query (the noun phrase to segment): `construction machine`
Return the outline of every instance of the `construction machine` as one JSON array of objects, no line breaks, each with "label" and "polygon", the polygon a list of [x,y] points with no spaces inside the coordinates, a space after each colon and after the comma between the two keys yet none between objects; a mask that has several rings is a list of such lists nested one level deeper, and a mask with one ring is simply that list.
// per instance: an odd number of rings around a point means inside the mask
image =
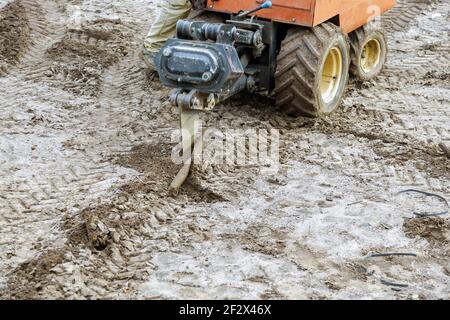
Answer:
[{"label": "construction machine", "polygon": [[[214,109],[220,103],[242,91],[267,93],[275,96],[276,105],[288,115],[295,116],[322,117],[334,112],[341,104],[350,74],[364,81],[375,78],[381,71],[386,61],[387,53],[387,43],[383,31],[372,21],[397,4],[394,0],[193,0],[194,8],[207,13],[194,19],[177,21],[176,38],[170,39],[155,58],[158,73],[163,84],[174,89],[170,96],[171,103],[180,109],[183,146],[183,152],[190,154],[196,140],[194,126],[201,112]],[[187,177],[191,161],[188,156],[184,166],[170,188],[175,191]]]}]

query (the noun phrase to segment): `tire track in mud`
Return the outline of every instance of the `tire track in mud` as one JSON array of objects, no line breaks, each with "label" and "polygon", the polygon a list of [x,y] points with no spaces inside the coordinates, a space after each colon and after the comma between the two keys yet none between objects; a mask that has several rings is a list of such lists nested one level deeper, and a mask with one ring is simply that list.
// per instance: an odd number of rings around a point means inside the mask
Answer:
[{"label": "tire track in mud", "polygon": [[[136,129],[136,117],[128,117],[123,111],[136,105],[136,99],[140,99],[142,104],[142,83],[145,83],[145,73],[142,68],[133,67],[138,64],[137,56],[133,55],[118,64],[114,64],[104,71],[101,77],[101,83],[98,89],[98,105],[102,108],[95,119],[89,119],[90,115],[81,113],[77,122],[87,121],[83,124],[88,131],[98,129],[98,119],[104,121],[112,128],[120,128],[124,122],[133,126],[132,131],[114,138],[114,134],[121,130],[113,129],[106,133],[100,142],[86,140],[87,144],[95,142],[86,152],[83,144],[77,144],[86,137],[80,136],[66,144],[69,148],[79,148],[85,156],[93,163],[100,161],[99,152],[105,155],[122,154],[131,149],[138,139],[146,138],[150,131],[136,132],[146,128],[145,124]],[[144,267],[148,268],[149,256],[144,254],[134,257],[136,251],[141,251],[146,249],[140,245],[143,239],[141,221],[149,221],[158,225],[160,221],[165,221],[170,208],[166,208],[170,199],[158,197],[143,206],[157,208],[155,213],[142,212],[138,219],[134,218],[132,225],[127,225],[127,216],[132,216],[137,213],[125,211],[122,204],[116,204],[114,199],[108,199],[113,203],[90,210],[86,209],[80,215],[91,221],[87,216],[97,216],[114,225],[113,220],[109,220],[109,214],[119,214],[123,216],[121,220],[124,226],[124,234],[121,229],[114,233],[114,239],[124,237],[118,246],[108,248],[108,253],[98,259],[94,259],[82,268],[87,279],[94,279],[108,281],[108,291],[92,284],[71,292],[66,292],[66,297],[76,294],[84,296],[104,296],[108,293],[119,292],[124,286],[124,281],[128,282],[129,278],[138,277],[145,274]],[[10,277],[9,287],[15,289],[10,292],[10,297],[21,298],[41,297],[40,289],[46,282],[46,274],[54,274],[49,268],[43,268],[39,261],[53,260],[54,250],[48,249],[36,257],[36,265],[32,261],[21,265],[15,272],[16,276]],[[82,220],[76,223],[78,214],[72,220],[69,213],[63,230],[69,227],[69,244],[59,251],[58,265],[68,260],[62,256],[69,255],[77,257],[71,261],[79,259],[86,262],[86,255],[90,255],[90,244],[88,236],[90,225]],[[41,80],[43,72],[47,71],[50,64],[46,60],[35,73],[29,74],[28,80]],[[42,276],[34,278],[27,277],[28,272],[23,273],[31,264]],[[133,184],[123,188],[132,194],[143,188],[141,183]],[[50,288],[51,296],[58,296],[60,288]],[[81,241],[71,234],[81,230],[81,234],[78,238],[88,238]],[[66,41],[64,36],[55,41],[56,44]],[[84,167],[85,173],[90,173],[92,169]],[[149,226],[144,224],[144,233],[148,231]],[[82,176],[79,183],[83,184],[86,180]],[[103,213],[102,208],[105,208],[111,212]],[[132,204],[136,204],[139,199],[133,199]],[[116,286],[109,287],[115,280]],[[30,291],[28,282],[33,283]],[[157,129],[165,134],[167,130]],[[80,44],[89,42],[82,39]],[[165,189],[166,183],[159,189]],[[105,265],[105,259],[111,262]],[[150,92],[146,98],[150,100]],[[73,113],[80,112],[76,108]],[[69,108],[69,118],[72,113]],[[131,265],[131,271],[126,268]],[[62,203],[56,199],[55,203]],[[97,42],[96,46],[103,44]],[[65,189],[62,193],[69,191]],[[145,186],[150,182],[146,181]],[[160,174],[161,170],[156,171]]]},{"label": "tire track in mud", "polygon": [[[73,33],[66,33],[64,25],[57,27],[53,32],[41,26],[47,25],[41,21],[43,19],[30,19],[33,29],[36,33],[33,37],[34,46],[25,57],[25,62],[15,70],[14,75],[20,78],[23,76],[28,80],[38,81],[42,84],[42,78],[48,77],[42,73],[48,70],[51,65],[52,61],[47,57],[48,51],[54,44],[59,44],[67,36]],[[2,99],[2,104],[11,108],[10,117],[3,119],[7,126],[10,134],[14,132],[14,123],[21,121],[20,116],[16,119],[14,119],[15,108],[19,97],[32,94],[33,86],[19,84],[14,86],[12,90],[8,91]],[[64,114],[59,114],[58,125],[62,128],[73,121],[72,117],[76,117],[76,113],[80,111],[79,108],[75,108],[74,112],[71,112],[72,107],[70,104],[63,107]],[[93,161],[89,161],[94,165],[89,168],[83,167],[81,176],[96,176],[97,182],[100,182],[98,174],[101,166],[97,169],[99,162],[98,157]],[[57,8],[53,2],[45,2],[46,17],[58,17]],[[34,14],[42,14],[35,2],[31,1],[24,1],[24,5],[27,10],[32,12],[31,17]],[[45,98],[61,102],[65,99],[68,100],[67,95],[62,98],[57,98],[57,93],[53,94],[46,92],[41,92],[40,98]],[[65,174],[54,178],[64,183],[71,179],[66,179],[67,172]],[[77,182],[80,180],[80,175],[73,172],[78,170],[73,170],[67,174],[74,176]],[[26,131],[21,129],[18,124],[17,132],[26,133]],[[92,184],[92,181],[86,180],[86,185]],[[49,185],[48,181],[44,181],[40,184]],[[53,41],[45,41],[45,39],[52,39]],[[36,69],[30,66],[34,66],[39,65]],[[87,104],[89,100],[81,102]],[[85,174],[91,170],[92,174]],[[97,43],[97,45],[102,45],[102,43]],[[42,121],[45,119],[37,119]]]},{"label": "tire track in mud", "polygon": [[[170,158],[171,145],[166,146],[166,154],[160,154],[161,144],[145,150],[136,150],[121,160],[121,165],[134,167],[148,176],[120,187],[119,193],[110,198],[104,199],[104,204],[94,205],[83,210],[79,214],[68,214],[61,228],[67,232],[68,242],[58,250],[62,266],[54,270],[42,269],[39,262],[53,256],[54,250],[50,249],[34,259],[20,266],[8,280],[9,290],[6,296],[14,298],[71,297],[95,297],[112,298],[125,297],[134,292],[139,284],[148,277],[152,269],[151,261],[155,252],[160,252],[189,241],[193,236],[197,239],[209,239],[203,227],[197,226],[193,221],[197,217],[189,216],[177,217],[181,206],[187,200],[176,200],[167,195],[167,185],[177,170]],[[44,286],[51,278],[53,283],[61,284],[69,281],[75,268],[81,287],[66,286],[63,294],[58,286]],[[24,272],[31,263],[41,276],[36,278],[27,276]],[[70,265],[70,270],[65,269],[64,264]],[[38,291],[29,288],[44,288]],[[167,171],[167,167],[173,168]]]},{"label": "tire track in mud", "polygon": [[[327,152],[331,152],[330,158],[335,159],[336,163],[341,165],[353,175],[361,174],[372,179],[377,176],[395,177],[403,184],[422,185],[428,188],[442,191],[446,190],[446,182],[450,177],[450,165],[439,149],[436,143],[430,143],[429,140],[423,141],[413,136],[399,135],[397,130],[403,131],[402,121],[390,113],[373,110],[356,109],[360,112],[347,112],[342,115],[336,115],[336,119],[330,118],[324,123],[319,124],[311,132],[312,136],[309,141],[313,141],[314,135],[319,134],[317,142],[311,145],[316,145],[317,152],[327,158]],[[339,141],[350,136],[356,138],[359,143],[366,145],[366,150],[363,154],[357,153],[352,156],[348,147],[340,145]],[[329,138],[337,141],[336,149],[331,147]],[[386,186],[395,186],[395,180],[384,182]],[[327,146],[322,148],[322,142]],[[326,137],[320,138],[324,133]],[[358,122],[363,122],[361,126]]]},{"label": "tire track in mud", "polygon": [[[395,94],[396,89],[406,82],[415,83],[432,70],[441,70],[449,64],[448,56],[449,46],[444,40],[441,45],[433,46],[421,57],[415,56],[403,61],[400,67],[388,66],[385,72],[374,82],[360,86],[356,84],[350,84],[349,92],[356,92],[357,99],[348,98],[345,104],[347,114],[341,114],[334,116],[333,123],[345,122],[349,124],[348,128],[344,130],[343,135],[354,135],[382,141],[383,137],[399,133],[408,135],[404,141],[399,141],[400,145],[406,143],[410,146],[410,151],[415,155],[415,146],[418,142],[414,137],[419,135],[421,148],[424,152],[421,161],[426,161],[436,157],[441,165],[437,165],[438,172],[435,176],[445,173],[448,168],[442,155],[436,148],[439,142],[450,140],[450,131],[445,126],[445,119],[449,117],[449,108],[441,101],[427,101],[425,97],[418,101],[417,96],[403,93]],[[382,21],[386,30],[398,30],[397,33],[389,33],[390,42],[396,40],[393,36],[407,29],[418,17],[423,16],[438,6],[442,1],[406,1],[398,1],[399,5],[388,13]],[[419,180],[428,187],[439,187],[446,185],[435,181],[431,181],[427,174],[416,172],[402,173],[402,167],[397,168],[389,165],[363,161],[363,168],[357,170],[373,176],[382,173],[389,177],[395,177],[399,183],[404,184],[412,183],[416,185]],[[397,116],[403,112],[409,114],[411,104],[419,109],[424,104],[428,105],[428,109],[433,110],[433,114],[425,114],[423,118],[435,117],[443,120],[443,126],[427,125],[428,120],[423,122],[417,127],[412,120]],[[284,131],[289,127],[285,123],[291,121],[295,128],[295,120],[275,116],[271,121]],[[361,164],[361,159],[353,159],[351,155],[344,154],[339,150],[335,150],[335,155],[340,159],[346,159],[354,164]],[[362,115],[365,127],[355,132],[351,119],[361,119]],[[317,132],[331,136],[340,130],[335,126],[331,126],[328,131],[326,123],[322,125],[326,132]],[[398,46],[413,47],[409,42],[416,43],[420,41],[404,37]],[[299,135],[294,133],[295,138],[283,137],[286,146],[292,142],[295,146]],[[299,159],[298,150],[283,153],[292,153],[291,159]],[[402,101],[401,105],[405,108],[393,110],[391,105],[398,105],[398,101]],[[383,134],[371,136],[371,132],[380,130],[380,126],[383,130]],[[320,155],[321,149],[320,144],[313,140],[309,143],[316,144]],[[423,143],[431,138],[434,141],[427,146]],[[354,100],[360,105],[356,108],[351,105]],[[376,100],[376,109],[372,109],[372,106]],[[254,117],[261,116],[255,110]],[[236,126],[230,122],[227,127]],[[395,91],[392,95],[384,93]],[[309,128],[308,133],[316,130]],[[364,105],[359,104],[364,100]],[[242,106],[233,106],[239,108]]]},{"label": "tire track in mud", "polygon": [[[17,171],[21,168],[14,165],[17,161],[18,154],[14,137],[20,135],[24,137],[32,131],[24,126],[24,120],[29,121],[28,125],[35,121],[39,122],[44,119],[33,118],[33,113],[24,114],[22,106],[26,104],[25,96],[34,94],[32,86],[27,85],[19,79],[24,76],[23,71],[31,68],[42,59],[42,54],[48,44],[49,26],[47,22],[47,17],[42,8],[36,1],[28,0],[13,2],[20,4],[21,14],[27,17],[27,24],[29,28],[29,38],[27,44],[21,47],[22,51],[17,63],[13,66],[9,66],[4,78],[0,78],[4,91],[0,97],[0,102],[2,106],[2,135],[0,139],[0,164],[2,197],[0,205],[2,232],[0,233],[1,239],[9,239],[1,252],[2,260],[0,267],[3,271],[13,268],[27,254],[34,250],[32,245],[42,235],[42,230],[49,230],[58,219],[54,207],[58,201],[53,191],[59,190],[52,185],[56,182],[49,179],[42,181],[40,177],[34,178],[17,176],[12,172]],[[70,178],[62,183],[66,185]],[[8,83],[9,78],[13,81]],[[39,166],[43,164],[35,164]]]},{"label": "tire track in mud", "polygon": [[[0,98],[1,104],[5,107],[2,111],[2,135],[0,140],[1,185],[2,195],[0,200],[1,222],[1,239],[8,239],[2,249],[2,263],[0,267],[6,272],[44,247],[53,245],[47,239],[59,238],[57,225],[66,212],[66,206],[73,207],[84,206],[104,192],[123,170],[118,170],[106,164],[101,155],[94,158],[73,151],[67,152],[61,151],[58,147],[64,144],[64,135],[61,130],[74,131],[81,122],[76,115],[95,105],[87,98],[77,98],[61,91],[57,88],[60,83],[56,82],[56,89],[49,90],[44,83],[47,75],[43,74],[51,67],[53,62],[48,57],[48,50],[55,44],[61,43],[67,35],[63,16],[53,1],[45,1],[41,6],[33,1],[23,1],[23,7],[29,17],[32,41],[19,64],[10,70],[10,76],[3,78],[5,91]],[[25,150],[18,150],[18,141],[29,145],[32,151],[46,154],[50,151],[49,156],[33,155],[34,175],[26,175],[26,166],[18,163],[21,157],[31,157]],[[29,135],[37,135],[38,139],[27,140]],[[66,157],[71,158],[73,164],[70,164]],[[5,280],[0,279],[0,285]]]},{"label": "tire track in mud", "polygon": [[392,9],[385,14],[382,19],[383,27],[386,30],[402,31],[407,28],[420,15],[426,10],[430,10],[434,8],[438,4],[444,2],[441,0],[397,0],[397,5]]},{"label": "tire track in mud", "polygon": [[[419,121],[414,117],[410,119],[411,105],[420,109],[423,102],[416,103],[417,97],[412,97],[408,94],[386,96],[383,90],[389,91],[401,85],[392,80],[387,86],[382,80],[396,75],[395,70],[388,69],[378,80],[366,87],[351,86],[350,90],[359,91],[358,97],[345,104],[347,110],[321,122],[308,121],[304,123],[280,117],[274,116],[270,123],[277,123],[276,127],[282,128],[282,144],[288,147],[282,151],[282,157],[314,164],[324,168],[334,170],[345,176],[352,177],[366,185],[372,186],[382,184],[387,189],[407,188],[413,186],[448,194],[450,166],[444,155],[437,147],[439,141],[448,139],[449,132],[445,125],[449,110],[443,101],[425,102],[436,116],[441,118],[445,126],[427,125],[427,121]],[[438,52],[430,52],[426,58],[419,61],[414,67],[421,66],[421,70],[405,75],[405,79],[414,83],[431,70],[444,70],[448,64],[448,46],[438,47]],[[258,250],[260,237],[243,238]],[[252,116],[265,122],[265,114],[251,109]],[[391,108],[399,103],[405,106],[404,112],[407,117],[400,116],[402,112]],[[400,29],[405,29],[415,18],[402,24]],[[413,67],[407,62],[402,67],[407,70]],[[305,125],[305,130],[289,129]],[[435,261],[442,262],[441,251]],[[237,117],[246,118],[237,110]],[[360,105],[354,108],[354,100]],[[298,148],[298,140],[304,141]],[[352,148],[363,151],[352,152]],[[430,8],[427,2],[423,8]],[[286,121],[291,121],[291,125],[286,125]],[[380,85],[379,90],[372,87]],[[357,140],[361,143],[349,142]],[[268,243],[268,251],[272,247]],[[429,119],[428,114],[423,117]],[[416,61],[412,57],[410,61]],[[237,105],[238,110],[242,106]],[[231,122],[228,126],[233,127]]]},{"label": "tire track in mud", "polygon": [[[81,171],[62,171],[55,182],[51,179],[15,191],[22,192],[23,197],[13,192],[9,198],[19,204],[18,212],[12,212],[7,218],[9,225],[20,228],[20,223],[12,222],[18,214],[29,214],[39,223],[47,218],[32,211],[34,203],[40,204],[48,200],[48,206],[37,208],[42,211],[63,205],[58,215],[65,215],[60,226],[56,213],[50,222],[58,231],[58,244],[37,241],[40,254],[20,265],[9,275],[7,292],[0,295],[16,298],[109,298],[136,297],[141,284],[157,271],[152,260],[156,253],[181,251],[186,247],[199,246],[212,239],[227,241],[225,231],[216,226],[237,223],[208,215],[213,202],[236,199],[243,191],[251,189],[257,173],[249,169],[223,167],[195,168],[185,192],[176,198],[168,197],[166,188],[175,170],[169,156],[171,147],[168,136],[178,125],[177,112],[167,103],[167,91],[147,77],[137,53],[144,26],[119,29],[136,32],[129,44],[129,54],[104,68],[98,68],[98,83],[93,94],[85,98],[86,91],[71,91],[63,86],[74,81],[66,78],[45,80],[67,95],[60,99],[81,99],[84,103],[71,106],[60,116],[66,120],[60,125],[79,126],[81,131],[69,137],[64,146],[80,161]],[[388,106],[403,98],[396,96],[380,99],[376,89],[352,87],[360,95],[353,100],[364,104],[333,116],[327,120],[292,119],[274,111],[266,98],[257,98],[253,106],[249,106],[235,99],[204,118],[209,125],[220,128],[255,127],[266,129],[281,128],[283,164],[290,159],[308,162],[326,168],[323,158],[335,160],[334,170],[352,175],[377,179],[383,177],[389,187],[401,184],[424,184],[433,189],[448,190],[448,186],[440,186],[426,174],[418,179],[418,174],[405,169],[403,159],[397,167],[388,162],[398,157],[387,147],[405,146],[404,154],[410,152],[421,161],[431,160],[426,145],[413,139],[413,132],[403,140],[392,137],[403,132],[407,122]],[[249,250],[272,256],[282,255],[285,249],[283,239],[285,233],[275,228],[268,233],[277,239],[263,239],[257,231],[272,223],[265,221],[232,234],[229,243],[243,245]],[[74,190],[84,195],[93,191],[85,185],[94,185],[109,175],[101,170],[115,170],[105,160],[140,172],[130,182],[114,184],[112,196],[101,198],[94,194],[80,202],[76,209],[64,207],[67,194]],[[38,46],[30,61],[43,60],[36,69],[20,68],[28,80],[42,81],[53,63],[45,56],[50,46],[69,40],[83,46],[90,42],[85,29],[79,34],[61,29],[55,31],[54,42]],[[434,1],[400,1],[400,7],[386,18],[401,31],[414,21],[418,13],[432,5]],[[363,154],[348,154],[338,148],[323,147],[322,142],[336,141],[343,144],[355,138],[361,140],[357,145]],[[29,96],[27,89],[20,89],[9,95],[8,104],[14,105],[15,96]],[[16,126],[24,119],[4,119],[12,130],[24,131]],[[365,106],[367,100],[380,102],[375,108]],[[108,42],[101,39],[94,45],[108,47]],[[382,154],[375,158],[364,154],[377,151]],[[446,172],[447,168],[442,162],[435,166]],[[383,90],[392,87],[391,83],[384,84]],[[91,103],[98,106],[87,111]],[[34,197],[36,202],[27,202]],[[346,107],[353,107],[353,101]],[[322,259],[313,255],[315,260]]]},{"label": "tire track in mud", "polygon": [[13,67],[8,68],[7,73],[12,73],[25,77],[30,76],[30,77],[43,71],[43,64],[45,60],[43,56],[50,45],[55,42],[63,36],[66,28],[61,23],[61,17],[54,2],[50,1],[46,1],[40,3],[34,0],[21,0],[17,3],[20,3],[27,18],[29,29],[29,40],[26,46],[22,48],[23,51],[17,64]]},{"label": "tire track in mud", "polygon": [[80,30],[75,30],[69,29],[63,39],[47,50],[48,60],[53,62],[51,66],[45,73],[49,81],[55,86],[62,85],[65,90],[79,96],[97,97],[102,84],[102,78],[107,69],[119,62],[122,57],[127,55],[127,42],[123,33],[119,29],[115,27],[116,21],[103,21],[94,21],[88,25],[83,25]]},{"label": "tire track in mud", "polygon": [[[449,87],[445,71],[450,62],[448,53],[450,49],[447,43],[448,35],[443,31],[444,38],[437,36],[432,37],[425,35],[430,27],[422,23],[426,16],[431,14],[432,10],[443,13],[440,18],[444,22],[446,18],[445,3],[441,1],[399,1],[399,5],[386,16],[388,22],[397,23],[399,31],[388,34],[395,57],[389,61],[385,71],[372,83],[351,85],[349,94],[344,103],[345,109],[351,111],[350,116],[345,118],[343,123],[349,123],[350,118],[361,119],[361,113],[368,113],[370,123],[364,122],[366,128],[359,128],[359,132],[375,132],[390,136],[403,137],[390,147],[379,144],[381,148],[376,149],[384,156],[389,155],[385,152],[391,148],[393,161],[395,157],[395,149],[400,149],[411,155],[411,162],[417,165],[417,170],[404,174],[402,166],[392,168],[392,164],[379,166],[380,173],[386,169],[398,179],[401,184],[423,185],[429,188],[445,191],[448,179],[448,166],[438,146],[439,143],[448,143],[450,136],[450,128],[447,120],[450,116],[450,109],[445,97]],[[432,86],[443,89],[441,94],[437,89],[435,96],[431,96],[421,88]],[[423,30],[419,37],[407,28],[416,20],[414,28]],[[413,15],[406,14],[406,19],[397,19],[402,12],[413,11]],[[386,122],[386,115],[396,117],[397,121]],[[348,134],[360,135],[351,127],[347,127]],[[368,161],[366,168],[379,167]],[[378,120],[374,114],[385,114]],[[352,108],[355,103],[357,106],[355,115]],[[427,168],[427,162],[436,164]],[[425,94],[413,92],[421,89]],[[401,153],[397,155],[400,159],[404,158]],[[423,40],[430,43],[424,45]],[[417,184],[418,179],[423,183]],[[435,175],[432,170],[437,170]],[[381,125],[377,125],[377,120]],[[417,161],[413,158],[417,156]]]},{"label": "tire track in mud", "polygon": [[18,62],[23,50],[28,45],[30,29],[28,17],[24,13],[24,8],[21,1],[16,1],[5,4],[7,5],[1,9],[0,14],[0,76],[4,76],[8,72],[8,68]]}]

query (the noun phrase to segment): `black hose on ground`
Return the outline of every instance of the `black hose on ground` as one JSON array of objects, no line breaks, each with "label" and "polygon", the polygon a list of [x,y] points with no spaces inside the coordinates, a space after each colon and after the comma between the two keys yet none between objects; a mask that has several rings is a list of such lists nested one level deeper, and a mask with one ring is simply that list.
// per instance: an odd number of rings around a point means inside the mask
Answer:
[{"label": "black hose on ground", "polygon": [[[418,190],[414,189],[408,189],[406,190],[400,191],[400,192],[396,194],[398,195],[406,193],[417,193],[422,194],[428,197],[434,197],[440,200],[445,203],[446,207],[450,209],[450,206],[448,202],[445,198],[441,196],[436,194]],[[413,212],[414,215],[421,217],[426,217],[439,216],[448,214],[448,210],[436,213],[421,213]]]},{"label": "black hose on ground", "polygon": [[[414,189],[408,189],[398,192],[396,195],[407,193],[417,193],[422,194],[428,197],[434,197],[444,202],[446,206],[450,209],[450,206],[448,202],[445,198],[441,196],[436,194],[418,190]],[[417,254],[413,253],[374,253],[364,258],[367,259],[379,257],[404,256],[417,257]],[[383,278],[380,278],[380,282],[385,285],[389,286],[398,291],[401,288],[406,288],[410,285],[407,284],[399,283]],[[448,210],[442,212],[427,214],[429,213],[418,213],[414,212],[415,215],[421,217],[427,217],[438,216],[448,214]],[[375,274],[375,270],[369,271],[367,268],[363,267],[368,276],[371,276]]]},{"label": "black hose on ground", "polygon": [[398,256],[408,256],[417,257],[417,254],[413,253],[379,253],[377,254],[373,254],[366,257],[365,259],[373,258],[378,257]]}]

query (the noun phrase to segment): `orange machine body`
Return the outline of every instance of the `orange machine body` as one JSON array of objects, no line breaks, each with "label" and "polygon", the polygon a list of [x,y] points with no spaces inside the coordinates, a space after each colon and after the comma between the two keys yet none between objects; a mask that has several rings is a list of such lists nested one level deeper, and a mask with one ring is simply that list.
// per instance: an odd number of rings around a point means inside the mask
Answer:
[{"label": "orange machine body", "polygon": [[[389,9],[395,6],[397,0],[272,0],[273,6],[269,9],[260,10],[255,16],[273,21],[304,26],[313,27],[331,19],[339,19],[332,21],[337,21],[343,30],[348,33],[371,21]],[[207,5],[208,10],[213,11],[235,14],[241,11],[253,9],[264,2],[266,0],[208,0]]]}]

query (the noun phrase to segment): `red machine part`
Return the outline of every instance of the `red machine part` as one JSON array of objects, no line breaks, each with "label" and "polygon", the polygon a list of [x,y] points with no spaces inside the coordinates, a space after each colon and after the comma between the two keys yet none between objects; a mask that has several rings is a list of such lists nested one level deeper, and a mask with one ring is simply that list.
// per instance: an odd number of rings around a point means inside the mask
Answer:
[{"label": "red machine part", "polygon": [[[396,0],[272,0],[273,8],[259,11],[255,15],[261,18],[269,19],[273,21],[312,27],[334,18],[343,30],[348,33],[371,21],[382,14],[389,9],[395,6]],[[208,0],[207,5],[208,10],[235,14],[241,11],[253,9],[266,1],[264,0]]]}]

